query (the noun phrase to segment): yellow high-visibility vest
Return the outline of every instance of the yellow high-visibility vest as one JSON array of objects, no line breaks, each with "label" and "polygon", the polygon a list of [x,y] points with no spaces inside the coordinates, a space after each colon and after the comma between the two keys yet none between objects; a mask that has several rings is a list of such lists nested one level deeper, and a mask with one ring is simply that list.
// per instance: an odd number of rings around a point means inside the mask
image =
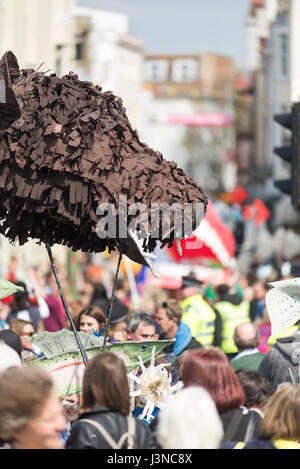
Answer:
[{"label": "yellow high-visibility vest", "polygon": [[219,301],[214,306],[219,312],[222,319],[222,334],[221,349],[226,353],[237,353],[238,351],[233,339],[234,329],[240,324],[244,322],[250,322],[249,312],[250,308],[249,303],[243,300],[239,305],[235,305],[229,302],[225,301]]},{"label": "yellow high-visibility vest", "polygon": [[204,346],[208,346],[212,345],[214,339],[215,323],[216,314],[212,307],[203,299],[202,295],[198,294],[187,298],[182,301],[181,304],[183,310],[183,314],[181,320],[189,326],[191,330],[192,336]]},{"label": "yellow high-visibility vest", "polygon": [[283,337],[287,337],[291,335],[297,334],[299,331],[299,326],[295,325],[292,326],[282,332],[278,334],[271,335],[268,340],[268,345],[272,345],[275,344],[277,339]]}]

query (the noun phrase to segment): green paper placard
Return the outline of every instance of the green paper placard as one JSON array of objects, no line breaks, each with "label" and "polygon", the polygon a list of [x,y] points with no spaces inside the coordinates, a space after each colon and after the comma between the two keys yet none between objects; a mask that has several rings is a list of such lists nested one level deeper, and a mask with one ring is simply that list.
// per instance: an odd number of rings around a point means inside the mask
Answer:
[{"label": "green paper placard", "polygon": [[[47,370],[52,376],[54,380],[57,395],[61,397],[78,392],[82,392],[82,384],[85,367],[76,341],[73,332],[67,330],[63,330],[55,333],[43,332],[29,339],[41,348],[41,349],[46,356],[27,363],[26,366],[40,366]],[[106,351],[117,354],[124,361],[127,372],[132,371],[140,366],[139,356],[145,364],[150,361],[153,348],[155,346],[156,357],[165,347],[174,342],[174,340],[160,340],[157,341],[130,342],[130,341],[114,343],[106,345]],[[79,335],[85,348],[88,360],[97,354],[102,352],[102,347],[103,339],[85,333],[81,331]]]},{"label": "green paper placard", "polygon": [[5,277],[0,276],[0,300],[9,296],[13,294],[18,291],[24,291],[24,289],[22,287],[18,286],[4,278]]}]

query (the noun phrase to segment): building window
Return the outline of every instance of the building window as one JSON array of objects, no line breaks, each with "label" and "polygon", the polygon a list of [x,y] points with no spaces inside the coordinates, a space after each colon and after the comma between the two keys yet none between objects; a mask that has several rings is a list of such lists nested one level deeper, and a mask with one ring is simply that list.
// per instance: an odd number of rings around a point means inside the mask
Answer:
[{"label": "building window", "polygon": [[163,82],[167,81],[168,77],[168,60],[164,60],[160,59],[162,60],[147,60],[146,65],[146,78],[148,81],[157,82]]},{"label": "building window", "polygon": [[279,39],[279,63],[280,75],[286,77],[288,74],[288,38],[287,34],[280,34]]},{"label": "building window", "polygon": [[159,79],[160,75],[160,69],[158,65],[157,64],[153,64],[152,67],[152,78],[155,82],[156,81]]},{"label": "building window", "polygon": [[190,78],[190,69],[188,65],[187,64],[183,64],[182,67],[182,75],[183,81],[189,80]]},{"label": "building window", "polygon": [[78,61],[80,61],[84,60],[88,36],[88,31],[86,30],[76,37],[75,50],[75,59]]},{"label": "building window", "polygon": [[177,59],[173,61],[172,68],[172,80],[176,82],[192,82],[197,80],[198,61],[192,59]]},{"label": "building window", "polygon": [[75,57],[77,61],[79,61],[83,60],[84,56],[84,46],[83,42],[78,42],[75,47]]},{"label": "building window", "polygon": [[63,45],[56,45],[56,58],[55,62],[56,66],[56,74],[59,78],[61,76],[62,72],[63,53]]}]

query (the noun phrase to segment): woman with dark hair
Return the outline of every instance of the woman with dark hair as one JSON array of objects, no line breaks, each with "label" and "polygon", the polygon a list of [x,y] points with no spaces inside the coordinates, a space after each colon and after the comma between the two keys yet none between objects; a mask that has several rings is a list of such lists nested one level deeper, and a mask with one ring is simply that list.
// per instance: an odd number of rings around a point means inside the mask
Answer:
[{"label": "woman with dark hair", "polygon": [[89,334],[94,335],[92,334],[100,335],[104,328],[105,327],[106,319],[105,315],[103,311],[100,307],[92,305],[82,310],[77,317],[75,321],[75,326],[78,331],[83,331]]},{"label": "woman with dark hair", "polygon": [[154,448],[154,442],[151,432],[145,424],[129,416],[130,410],[130,402],[128,381],[126,369],[123,361],[113,353],[105,352],[98,354],[90,360],[86,368],[83,380],[83,392],[82,396],[84,412],[80,416],[77,422],[72,428],[71,433],[66,445],[66,449],[123,449],[130,448],[135,449]]},{"label": "woman with dark hair", "polygon": [[39,309],[35,305],[30,298],[27,289],[26,284],[22,282],[17,282],[16,285],[21,287],[25,290],[14,293],[12,302],[11,303],[11,311],[6,319],[9,324],[13,318],[17,318],[32,322],[34,326],[35,332],[37,332],[39,325],[41,317]]},{"label": "woman with dark hair", "polygon": [[[223,441],[227,441],[232,439],[243,440],[251,422],[249,410],[245,406],[245,393],[228,359],[223,351],[216,347],[209,347],[190,351],[184,358],[180,371],[180,375],[185,387],[194,386],[202,386],[209,392],[217,407],[224,430],[224,436]],[[259,433],[254,424],[254,433],[249,434],[255,436]]]},{"label": "woman with dark hair", "polygon": [[262,415],[261,409],[264,407],[268,400],[274,392],[270,383],[267,379],[258,372],[250,370],[242,369],[238,369],[236,373],[241,384],[244,390],[246,398],[245,404],[248,409],[253,409]]},{"label": "woman with dark hair", "polygon": [[295,385],[289,384],[274,393],[268,400],[266,404],[263,408],[263,412],[264,416],[260,424],[260,435],[246,443],[239,441],[229,441],[223,444],[221,449],[275,449],[300,449],[300,385]]}]

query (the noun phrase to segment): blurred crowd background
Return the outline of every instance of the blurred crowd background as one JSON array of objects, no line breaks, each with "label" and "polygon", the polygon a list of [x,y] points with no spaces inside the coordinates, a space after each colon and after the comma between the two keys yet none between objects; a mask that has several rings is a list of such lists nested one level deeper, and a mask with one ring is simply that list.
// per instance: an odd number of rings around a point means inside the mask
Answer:
[{"label": "blurred crowd background", "polygon": [[[155,267],[161,278],[157,279],[146,268],[123,258],[116,296],[129,308],[129,313],[139,311],[153,313],[157,295],[173,296],[183,276],[193,275],[204,283],[201,288],[212,302],[219,284],[236,285],[247,301],[260,301],[264,296],[267,282],[298,275],[300,260],[299,218],[288,197],[273,186],[273,180],[290,176],[290,165],[274,155],[273,148],[289,142],[290,134],[273,121],[274,113],[288,111],[297,91],[296,80],[299,66],[296,51],[299,17],[296,0],[244,0],[232,16],[243,35],[241,46],[243,62],[218,50],[203,51],[203,45],[194,41],[186,51],[172,51],[163,40],[154,54],[148,38],[137,35],[137,21],[132,2],[117,3],[98,0],[0,0],[0,55],[10,49],[18,57],[20,68],[32,68],[61,76],[72,70],[83,80],[90,81],[122,98],[130,121],[137,130],[142,141],[162,152],[166,159],[174,161],[202,186],[210,201],[206,217],[194,235],[182,243],[182,256],[174,249],[157,249]],[[54,246],[53,250],[66,297],[73,316],[90,302],[96,284],[102,284],[109,298],[117,260],[115,253],[88,254],[81,252],[72,252],[64,246]],[[39,288],[57,293],[45,247],[32,240],[24,246],[13,246],[1,235],[0,240],[0,273],[10,280],[25,282],[31,295],[36,296]],[[182,29],[176,35],[188,36],[188,17],[182,16]],[[215,21],[217,26],[223,2],[215,2]],[[170,20],[170,35],[178,14],[175,3]],[[141,22],[148,10],[139,6],[137,11]],[[6,302],[0,313],[4,321],[10,303]],[[204,3],[196,7],[202,9],[204,18],[209,9]],[[263,313],[258,320],[268,323],[268,317]],[[224,22],[224,43],[229,26]],[[158,29],[163,21],[157,21]],[[45,327],[42,319],[39,327]]]},{"label": "blurred crowd background", "polygon": [[[144,2],[134,0],[0,0],[0,57],[9,49],[15,54],[22,69],[30,68],[60,77],[72,71],[82,80],[94,83],[122,98],[130,121],[143,141],[180,167],[202,187],[209,200],[206,216],[195,232],[181,243],[181,256],[176,247],[156,249],[153,265],[158,275],[123,256],[117,280],[108,337],[109,343],[133,341],[174,340],[164,350],[165,361],[158,364],[169,367],[165,387],[169,393],[170,385],[182,381],[184,388],[157,418],[157,410],[152,401],[150,430],[136,421],[136,448],[214,448],[248,441],[260,435],[248,448],[299,448],[300,429],[299,404],[299,364],[294,359],[295,347],[299,342],[299,319],[279,336],[273,336],[265,299],[271,282],[300,276],[300,216],[289,194],[282,193],[274,185],[275,180],[291,178],[291,165],[274,154],[274,148],[291,145],[291,133],[274,121],[274,114],[290,112],[292,103],[300,101],[300,57],[298,53],[300,12],[300,0],[171,0]],[[57,448],[110,447],[107,442],[91,440],[86,447],[84,422],[72,428],[81,410],[81,397],[78,393],[61,396],[66,415],[54,398],[52,381],[48,375],[27,363],[43,357],[43,351],[29,339],[44,331],[55,332],[72,328],[65,312],[45,247],[32,240],[22,246],[12,245],[0,234],[0,275],[24,289],[0,301],[0,327],[2,368],[7,369],[1,382],[0,442],[14,447]],[[58,276],[76,329],[98,337],[103,336],[119,258],[118,252],[86,253],[55,244],[53,251]],[[130,403],[126,369],[121,359],[108,352],[98,354],[88,364],[83,393],[83,406],[100,418],[95,407],[104,405],[116,414],[112,431],[121,438],[126,429]],[[27,438],[35,435],[30,422],[37,417],[31,400],[48,404],[38,410],[52,415],[53,431],[50,441],[28,442]],[[219,48],[207,38],[207,50],[196,34],[205,29],[205,21],[219,42]],[[21,428],[16,439],[15,416],[25,411],[29,423]],[[146,410],[137,400],[133,417],[145,416]],[[151,48],[151,36],[162,38],[157,48]],[[234,35],[235,53],[227,49]],[[10,412],[12,425],[9,430],[5,412]],[[117,394],[108,387],[114,378]],[[143,373],[140,369],[135,377],[138,384]],[[152,442],[151,430],[160,437]],[[10,348],[17,352],[17,363]],[[149,3],[156,13],[151,16]],[[188,47],[186,37],[193,37]],[[173,36],[177,41],[166,41]]]}]

